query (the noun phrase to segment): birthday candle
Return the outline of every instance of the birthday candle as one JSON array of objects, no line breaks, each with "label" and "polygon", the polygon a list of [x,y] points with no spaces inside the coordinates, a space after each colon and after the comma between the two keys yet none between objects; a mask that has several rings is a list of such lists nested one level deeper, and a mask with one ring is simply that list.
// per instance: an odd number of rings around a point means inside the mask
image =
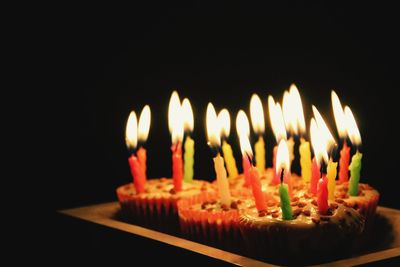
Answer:
[{"label": "birthday candle", "polygon": [[185,98],[182,103],[182,108],[181,112],[182,112],[184,127],[184,131],[186,132],[186,136],[184,146],[184,181],[190,183],[192,182],[194,173],[193,167],[194,165],[194,149],[195,141],[189,136],[193,130],[194,126],[194,122],[193,113],[189,100]]},{"label": "birthday candle", "polygon": [[222,145],[222,149],[226,166],[227,170],[229,174],[229,177],[237,177],[238,175],[238,171],[236,165],[236,163],[231,146],[228,144],[227,140],[229,136],[230,132],[230,117],[229,113],[227,109],[222,109],[217,116],[219,124],[221,129],[221,133],[220,133],[223,140]]},{"label": "birthday candle", "polygon": [[[216,173],[218,189],[218,193],[220,198],[221,204],[229,206],[231,203],[231,197],[229,187],[229,183],[226,176],[226,171],[224,165],[224,160],[218,152],[217,152],[215,157],[213,158],[214,164],[214,168]],[[207,135],[208,139],[208,143],[212,150],[214,152],[219,150],[220,144],[220,127],[215,110],[212,104],[210,102],[207,107],[206,122]]]},{"label": "birthday candle", "polygon": [[332,159],[331,159],[328,164],[327,169],[328,188],[328,197],[330,201],[334,200],[335,196],[334,198],[335,185],[336,185],[335,181],[337,173],[337,162],[333,162]]},{"label": "birthday candle", "polygon": [[258,140],[255,145],[255,153],[256,167],[260,173],[264,173],[265,169],[265,144],[263,136],[265,130],[264,121],[264,114],[261,100],[257,94],[253,94],[251,98],[250,105],[250,112],[252,124],[254,132],[258,135]]}]

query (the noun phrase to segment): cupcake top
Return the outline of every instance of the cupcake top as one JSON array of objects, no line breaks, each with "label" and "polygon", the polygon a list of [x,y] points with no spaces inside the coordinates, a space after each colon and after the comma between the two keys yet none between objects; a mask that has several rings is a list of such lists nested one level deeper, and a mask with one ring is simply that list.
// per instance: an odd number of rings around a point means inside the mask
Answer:
[{"label": "cupcake top", "polygon": [[200,193],[206,191],[211,191],[213,190],[209,182],[200,180],[194,180],[190,183],[183,182],[182,186],[182,190],[178,192],[175,191],[172,179],[162,178],[157,179],[149,179],[146,183],[144,192],[139,194],[136,193],[135,187],[132,183],[122,186],[117,189],[118,193],[131,197],[161,198],[178,198],[192,196]]},{"label": "cupcake top", "polygon": [[258,212],[253,200],[247,200],[246,204],[248,208],[243,210],[241,220],[250,220],[254,223],[267,225],[282,224],[290,225],[294,227],[313,227],[320,224],[332,223],[335,224],[345,224],[349,225],[353,223],[364,224],[364,217],[362,213],[359,209],[365,205],[379,197],[379,193],[374,189],[368,185],[364,184],[360,184],[360,192],[359,196],[349,197],[347,193],[348,185],[347,183],[336,186],[334,201],[329,201],[329,207],[328,214],[324,215],[319,214],[317,204],[317,198],[308,192],[307,186],[301,183],[298,183],[293,186],[293,196],[291,199],[291,203],[293,214],[293,220],[283,220],[278,193],[274,194],[276,197],[268,200],[267,210]]}]

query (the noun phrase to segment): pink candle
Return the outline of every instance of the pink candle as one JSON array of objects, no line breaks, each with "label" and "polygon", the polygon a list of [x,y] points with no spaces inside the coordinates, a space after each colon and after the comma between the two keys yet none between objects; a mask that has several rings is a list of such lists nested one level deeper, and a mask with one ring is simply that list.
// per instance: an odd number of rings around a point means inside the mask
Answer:
[{"label": "pink candle", "polygon": [[143,169],[145,181],[147,179],[146,170],[147,169],[146,164],[147,157],[146,153],[146,149],[142,147],[140,147],[137,152],[137,154],[138,160],[142,169]]},{"label": "pink candle", "polygon": [[317,189],[318,181],[321,175],[320,176],[320,171],[318,163],[315,157],[314,157],[312,161],[312,174],[310,186],[310,191],[311,193],[316,195],[317,193]]},{"label": "pink candle", "polygon": [[[276,170],[276,162],[278,146],[275,146],[273,150],[273,170]],[[279,172],[275,172],[275,174],[272,181],[272,184],[279,184],[280,182],[280,177]]]},{"label": "pink candle", "polygon": [[327,181],[326,174],[322,174],[324,175],[319,179],[318,185],[317,202],[319,214],[325,215],[326,214],[327,214],[329,206],[328,205],[328,194]]},{"label": "pink candle", "polygon": [[172,173],[173,179],[174,189],[177,193],[178,192],[182,190],[183,167],[182,154],[182,149],[180,141],[179,143],[171,145],[172,155],[172,164],[173,164],[172,169],[173,175]]},{"label": "pink candle", "polygon": [[243,169],[245,180],[245,186],[248,187],[251,185],[251,181],[250,172],[251,165],[249,159],[247,155],[244,155],[242,159],[242,163]]},{"label": "pink candle", "polygon": [[138,159],[135,155],[132,154],[132,155],[128,160],[130,166],[131,172],[133,179],[134,185],[137,193],[142,193],[144,190],[145,182],[146,180],[144,171],[140,164],[139,160]]},{"label": "pink candle", "polygon": [[259,176],[259,173],[256,167],[252,166],[251,166],[249,170],[250,179],[253,195],[255,199],[256,207],[258,211],[263,211],[267,210],[267,205],[265,199],[264,193],[262,192],[262,188]]},{"label": "pink candle", "polygon": [[345,140],[341,151],[340,152],[339,171],[339,183],[347,182],[348,180],[348,176],[350,157],[350,148],[347,144]]}]

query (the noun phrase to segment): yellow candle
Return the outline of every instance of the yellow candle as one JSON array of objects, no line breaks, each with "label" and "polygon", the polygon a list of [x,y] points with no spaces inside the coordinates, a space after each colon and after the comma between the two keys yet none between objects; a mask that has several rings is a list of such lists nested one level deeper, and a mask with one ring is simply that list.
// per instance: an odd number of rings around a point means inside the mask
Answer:
[{"label": "yellow candle", "polygon": [[229,207],[231,203],[231,197],[229,188],[229,184],[227,178],[227,174],[224,165],[224,161],[223,157],[221,157],[219,153],[218,153],[216,157],[213,159],[214,163],[214,166],[216,174],[217,179],[218,191],[222,206],[224,204],[228,206]]},{"label": "yellow candle", "polygon": [[253,129],[255,133],[260,137],[255,145],[255,154],[256,166],[258,170],[261,174],[265,172],[265,145],[262,134],[263,136],[265,129],[265,124],[263,108],[261,100],[257,94],[253,94],[250,103],[250,112]]},{"label": "yellow candle", "polygon": [[337,162],[333,162],[331,158],[330,160],[327,167],[327,171],[328,187],[328,199],[330,200],[334,200],[335,182],[336,177],[337,173]]},{"label": "yellow candle", "polygon": [[255,145],[255,151],[256,167],[261,174],[264,173],[265,169],[265,144],[262,136],[259,136],[259,138]]},{"label": "yellow candle", "polygon": [[235,159],[233,155],[232,149],[230,145],[225,141],[223,141],[222,149],[224,157],[222,158],[224,158],[228,173],[229,173],[229,177],[236,177],[238,176],[238,172]]},{"label": "yellow candle", "polygon": [[310,182],[312,171],[312,162],[311,157],[310,144],[309,142],[304,140],[304,138],[301,138],[301,143],[299,147],[300,161],[301,167],[301,171],[303,182]]},{"label": "yellow candle", "polygon": [[185,141],[184,148],[184,181],[190,183],[191,183],[193,179],[194,169],[193,171],[194,161],[194,140],[189,137],[191,136],[187,136]]}]

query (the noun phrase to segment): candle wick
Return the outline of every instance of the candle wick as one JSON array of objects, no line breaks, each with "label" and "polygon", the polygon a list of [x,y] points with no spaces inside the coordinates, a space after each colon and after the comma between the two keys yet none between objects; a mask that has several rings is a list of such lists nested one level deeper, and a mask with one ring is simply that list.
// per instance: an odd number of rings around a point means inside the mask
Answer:
[{"label": "candle wick", "polygon": [[284,173],[284,168],[282,168],[281,174],[280,178],[282,184],[283,181]]}]

